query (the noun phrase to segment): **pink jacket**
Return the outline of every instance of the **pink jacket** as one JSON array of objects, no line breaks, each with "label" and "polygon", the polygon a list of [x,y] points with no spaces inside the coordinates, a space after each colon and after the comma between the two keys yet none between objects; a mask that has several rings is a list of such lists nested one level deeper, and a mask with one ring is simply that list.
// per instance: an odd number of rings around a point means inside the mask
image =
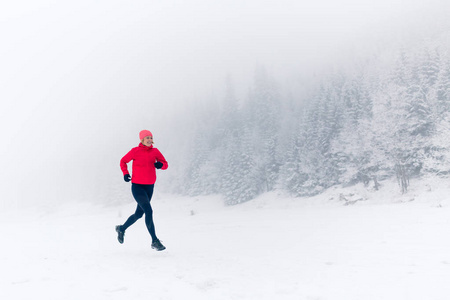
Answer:
[{"label": "pink jacket", "polygon": [[123,175],[129,174],[128,170],[127,165],[133,159],[132,170],[132,182],[138,184],[145,184],[147,185],[154,184],[156,180],[156,173],[155,162],[161,162],[163,165],[161,169],[164,170],[168,168],[168,164],[164,157],[158,149],[152,146],[148,147],[140,143],[138,147],[132,148],[120,161],[120,165]]}]

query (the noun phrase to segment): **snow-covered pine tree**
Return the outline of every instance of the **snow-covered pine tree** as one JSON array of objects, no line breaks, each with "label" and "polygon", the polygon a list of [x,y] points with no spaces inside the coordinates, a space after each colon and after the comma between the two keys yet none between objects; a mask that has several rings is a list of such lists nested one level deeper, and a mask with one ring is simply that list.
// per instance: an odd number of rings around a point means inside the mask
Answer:
[{"label": "snow-covered pine tree", "polygon": [[233,160],[238,171],[232,174],[232,177],[227,189],[224,191],[225,203],[228,205],[233,205],[248,201],[256,197],[261,192],[255,184],[258,180],[257,176],[259,175],[256,171],[256,164],[252,155],[251,156],[253,144],[252,146],[250,136],[253,135],[249,127],[244,126],[240,132],[238,138],[240,142],[234,145],[236,151]]},{"label": "snow-covered pine tree", "polygon": [[447,176],[450,172],[450,62],[448,57],[436,50],[435,60],[440,60],[432,66],[434,66],[432,76],[436,78],[435,83],[430,90],[428,94],[429,100],[432,104],[434,127],[433,135],[431,138],[429,151],[425,153],[425,157],[423,163],[423,172],[425,175],[440,176]]},{"label": "snow-covered pine tree", "polygon": [[365,98],[368,97],[367,92],[363,90],[364,86],[362,77],[359,73],[358,76],[352,75],[348,75],[341,88],[340,95],[340,99],[336,101],[336,105],[339,109],[339,114],[340,130],[336,132],[336,137],[333,139],[330,154],[333,158],[332,162],[336,171],[336,176],[338,176],[338,182],[344,184],[353,184],[359,182],[368,183],[373,176],[370,172],[368,164],[372,155],[367,132],[369,129],[368,119],[371,114],[371,107],[367,105],[371,101]]},{"label": "snow-covered pine tree", "polygon": [[186,154],[187,165],[185,177],[186,187],[187,194],[193,196],[204,194],[218,193],[219,188],[219,178],[220,174],[218,171],[221,166],[217,153],[218,145],[219,141],[217,135],[211,128],[217,128],[218,117],[215,117],[218,113],[217,103],[212,98],[205,104],[200,104],[197,109],[197,115],[193,116],[197,124],[193,133],[189,133],[192,137],[190,151]]},{"label": "snow-covered pine tree", "polygon": [[439,72],[438,74],[433,96],[435,100],[436,104],[436,112],[439,117],[446,113],[450,111],[450,57],[446,56],[441,58]]},{"label": "snow-covered pine tree", "polygon": [[243,142],[245,126],[244,126],[241,113],[239,109],[238,101],[235,94],[231,77],[227,77],[225,87],[225,95],[222,102],[220,120],[218,124],[217,132],[220,137],[219,149],[218,154],[222,157],[219,168],[220,176],[220,193],[224,196],[226,204],[230,205],[242,202],[241,195],[241,187],[246,166],[247,154],[243,153]]},{"label": "snow-covered pine tree", "polygon": [[255,184],[260,192],[266,192],[274,189],[277,181],[279,169],[281,163],[277,160],[277,156],[278,134],[280,121],[280,95],[275,83],[264,68],[261,67],[256,70],[255,75],[254,84],[245,110],[248,114],[250,123],[252,127],[252,140],[254,149],[253,156],[255,164]]},{"label": "snow-covered pine tree", "polygon": [[292,107],[291,113],[287,119],[289,119],[288,127],[286,125],[285,139],[283,145],[283,164],[280,168],[279,177],[279,187],[284,190],[295,196],[299,196],[303,194],[302,184],[308,180],[308,174],[301,171],[307,159],[301,154],[304,152],[305,142],[304,138],[305,134],[306,123],[305,111],[300,108],[295,109]]}]

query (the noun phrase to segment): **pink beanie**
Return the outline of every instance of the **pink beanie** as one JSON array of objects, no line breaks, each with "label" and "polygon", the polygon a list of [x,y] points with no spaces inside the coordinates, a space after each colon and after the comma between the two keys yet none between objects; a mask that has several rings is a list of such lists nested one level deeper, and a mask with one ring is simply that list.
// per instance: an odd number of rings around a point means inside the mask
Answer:
[{"label": "pink beanie", "polygon": [[151,136],[153,137],[152,133],[148,130],[142,130],[141,132],[140,130],[139,136],[140,140],[142,140],[147,136]]}]

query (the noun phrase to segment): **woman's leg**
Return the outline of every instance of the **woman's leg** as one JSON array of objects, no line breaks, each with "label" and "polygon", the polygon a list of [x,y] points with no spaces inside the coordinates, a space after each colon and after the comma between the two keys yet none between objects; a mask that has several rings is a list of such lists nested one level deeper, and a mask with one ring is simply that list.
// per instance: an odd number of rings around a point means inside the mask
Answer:
[{"label": "woman's leg", "polygon": [[144,212],[138,203],[136,210],[134,214],[130,216],[127,220],[120,228],[121,232],[125,232],[125,230],[133,224],[139,219],[143,216]]},{"label": "woman's leg", "polygon": [[148,230],[152,238],[152,241],[155,241],[157,239],[155,231],[155,228],[153,220],[153,211],[151,207],[150,202],[153,192],[153,185],[142,185],[132,184],[132,192],[134,197],[138,204],[138,205],[145,215],[145,222]]}]

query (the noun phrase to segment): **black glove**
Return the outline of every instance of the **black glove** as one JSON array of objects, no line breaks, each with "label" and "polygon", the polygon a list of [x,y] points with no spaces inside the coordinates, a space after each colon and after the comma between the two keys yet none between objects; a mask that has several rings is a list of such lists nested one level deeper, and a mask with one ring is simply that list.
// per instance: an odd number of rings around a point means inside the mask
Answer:
[{"label": "black glove", "polygon": [[129,174],[125,174],[127,175],[124,175],[124,179],[127,183],[128,182],[131,180],[131,176]]},{"label": "black glove", "polygon": [[154,164],[155,168],[160,169],[163,167],[163,163],[159,162],[157,162]]}]

